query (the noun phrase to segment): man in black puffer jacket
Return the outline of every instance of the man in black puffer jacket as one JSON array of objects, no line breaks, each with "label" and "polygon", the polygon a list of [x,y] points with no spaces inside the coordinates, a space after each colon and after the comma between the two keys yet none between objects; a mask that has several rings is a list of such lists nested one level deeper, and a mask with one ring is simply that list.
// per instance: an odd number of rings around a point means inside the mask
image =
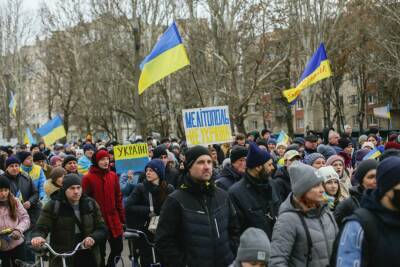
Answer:
[{"label": "man in black puffer jacket", "polygon": [[235,183],[239,181],[243,176],[245,172],[246,166],[246,157],[248,152],[247,148],[240,146],[234,146],[231,151],[230,157],[231,163],[225,166],[221,173],[216,179],[216,185],[220,188],[226,191]]},{"label": "man in black puffer jacket", "polygon": [[196,146],[186,151],[185,169],[186,171],[183,184],[167,198],[162,208],[156,235],[156,247],[164,267],[181,267],[185,266],[194,267],[226,267],[233,261],[239,235],[234,209],[226,192],[216,187],[212,181],[212,160],[208,150],[200,146]]},{"label": "man in black puffer jacket", "polygon": [[244,178],[229,189],[229,194],[237,212],[240,225],[241,232],[243,232],[250,227],[254,227],[262,229],[268,236],[270,239],[272,236],[272,230],[278,214],[279,207],[281,202],[274,182],[271,178],[271,174],[273,170],[273,164],[271,156],[268,152],[257,147],[255,143],[250,143],[249,150],[246,161],[247,168]]}]

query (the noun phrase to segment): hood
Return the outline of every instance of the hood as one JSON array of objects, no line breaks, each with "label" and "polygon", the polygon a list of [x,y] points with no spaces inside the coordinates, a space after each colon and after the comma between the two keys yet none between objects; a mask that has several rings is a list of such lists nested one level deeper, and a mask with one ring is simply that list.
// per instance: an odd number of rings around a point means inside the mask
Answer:
[{"label": "hood", "polygon": [[225,177],[232,180],[237,181],[241,179],[244,174],[241,174],[234,169],[232,165],[229,164],[224,167],[220,174],[221,177]]},{"label": "hood", "polygon": [[372,190],[370,189],[365,192],[361,202],[361,207],[363,207],[371,211],[380,218],[383,222],[383,223],[396,227],[400,228],[400,212],[396,211],[390,210],[383,206],[378,199],[378,195],[377,190]]},{"label": "hood", "polygon": [[286,212],[294,212],[301,213],[305,214],[306,217],[311,218],[317,218],[321,216],[328,211],[328,207],[326,203],[322,203],[320,207],[318,208],[312,209],[305,213],[304,212],[303,210],[297,207],[292,203],[294,203],[293,196],[293,192],[291,192],[284,202],[281,205],[279,211],[279,215]]},{"label": "hood", "polygon": [[358,186],[354,186],[350,188],[349,187],[349,192],[351,196],[355,197],[359,200],[361,200],[361,199],[363,195],[363,190],[359,184]]},{"label": "hood", "polygon": [[60,190],[58,189],[62,188],[56,185],[49,179],[48,181],[47,179],[44,185],[44,188],[45,192],[48,196],[52,195],[55,191]]},{"label": "hood", "polygon": [[89,169],[89,173],[91,173],[99,176],[102,177],[109,172],[109,169],[105,170],[104,169],[100,169],[99,167],[92,165]]}]

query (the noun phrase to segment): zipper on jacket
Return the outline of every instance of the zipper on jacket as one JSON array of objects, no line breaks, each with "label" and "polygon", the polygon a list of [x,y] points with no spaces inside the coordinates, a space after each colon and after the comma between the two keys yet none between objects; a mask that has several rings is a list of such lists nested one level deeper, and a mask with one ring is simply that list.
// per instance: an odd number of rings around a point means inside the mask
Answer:
[{"label": "zipper on jacket", "polygon": [[218,238],[219,240],[220,238],[219,228],[218,225],[217,220],[218,219],[214,218],[215,225]]}]

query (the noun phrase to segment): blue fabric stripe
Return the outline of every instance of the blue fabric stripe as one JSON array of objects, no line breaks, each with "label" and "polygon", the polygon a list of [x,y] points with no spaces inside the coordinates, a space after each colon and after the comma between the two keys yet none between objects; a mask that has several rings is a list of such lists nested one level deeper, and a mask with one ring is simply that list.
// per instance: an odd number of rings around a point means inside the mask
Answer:
[{"label": "blue fabric stripe", "polygon": [[126,173],[130,170],[132,170],[136,173],[137,172],[143,172],[144,170],[144,168],[149,161],[149,158],[147,157],[143,157],[145,158],[136,158],[130,159],[116,160],[115,163],[117,174]]},{"label": "blue fabric stripe", "polygon": [[54,129],[58,127],[63,125],[62,119],[61,119],[59,115],[57,115],[54,119],[48,122],[41,127],[36,129],[36,132],[40,134],[41,136],[45,136],[52,132]]},{"label": "blue fabric stripe", "polygon": [[182,41],[176,25],[174,21],[172,24],[164,33],[160,38],[149,55],[147,55],[141,63],[140,66],[141,70],[142,70],[145,64],[166,51],[182,43]]},{"label": "blue fabric stripe", "polygon": [[322,61],[327,60],[327,57],[325,48],[323,44],[324,43],[321,43],[318,49],[313,55],[311,59],[309,61],[298,83],[298,84],[307,77],[315,71],[320,65]]}]

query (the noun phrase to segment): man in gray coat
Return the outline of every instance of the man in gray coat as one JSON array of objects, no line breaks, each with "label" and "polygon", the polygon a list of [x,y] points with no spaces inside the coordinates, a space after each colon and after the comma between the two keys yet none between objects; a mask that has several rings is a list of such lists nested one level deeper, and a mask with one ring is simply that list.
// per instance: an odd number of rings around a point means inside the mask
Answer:
[{"label": "man in gray coat", "polygon": [[324,190],[322,185],[323,177],[318,174],[316,169],[297,161],[289,167],[289,173],[293,192],[288,197],[281,205],[277,222],[274,227],[271,246],[271,258],[268,266],[271,267],[303,266],[312,267],[328,266],[333,245],[338,229],[334,218],[323,199]]}]

